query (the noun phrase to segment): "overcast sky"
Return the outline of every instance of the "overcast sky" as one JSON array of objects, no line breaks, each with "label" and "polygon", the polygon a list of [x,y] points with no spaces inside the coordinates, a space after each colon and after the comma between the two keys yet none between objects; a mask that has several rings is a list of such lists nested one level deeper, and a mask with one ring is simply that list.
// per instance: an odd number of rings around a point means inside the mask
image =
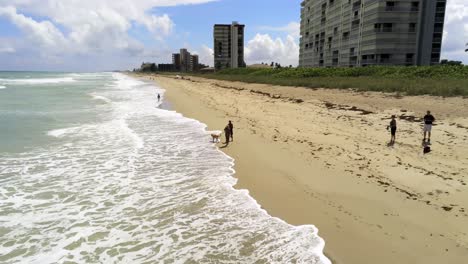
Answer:
[{"label": "overcast sky", "polygon": [[[176,52],[181,48],[187,48],[192,52],[200,55],[201,62],[212,65],[212,28],[214,23],[230,23],[235,20],[246,25],[245,55],[247,64],[276,61],[284,65],[297,65],[300,13],[300,0],[0,0],[0,70],[52,70],[75,71],[94,71],[135,68],[144,61],[160,63],[170,62],[172,53]],[[464,53],[464,46],[468,39],[468,0],[448,0],[442,58],[461,60],[468,64],[468,53]]]}]

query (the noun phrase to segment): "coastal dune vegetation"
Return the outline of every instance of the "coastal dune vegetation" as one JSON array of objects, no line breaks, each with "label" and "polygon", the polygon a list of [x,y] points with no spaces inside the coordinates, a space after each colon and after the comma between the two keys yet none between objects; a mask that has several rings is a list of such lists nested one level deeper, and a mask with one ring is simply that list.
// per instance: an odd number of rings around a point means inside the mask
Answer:
[{"label": "coastal dune vegetation", "polygon": [[354,89],[358,91],[374,91],[394,93],[405,95],[461,96],[468,96],[468,66],[441,66],[381,66],[346,68],[247,68],[227,69],[221,70],[215,73],[205,74],[201,76],[208,78],[231,81],[240,81],[250,83],[258,83],[288,86],[298,86],[312,88],[321,88]]}]

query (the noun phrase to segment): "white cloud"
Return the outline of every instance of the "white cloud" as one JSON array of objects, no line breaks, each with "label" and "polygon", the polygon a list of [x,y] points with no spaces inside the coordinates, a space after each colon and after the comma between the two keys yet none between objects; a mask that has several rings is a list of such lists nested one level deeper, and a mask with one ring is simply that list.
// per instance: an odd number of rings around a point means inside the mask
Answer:
[{"label": "white cloud", "polygon": [[465,45],[468,41],[468,5],[466,4],[466,0],[448,0],[447,2],[446,17],[445,21],[444,30],[443,49],[441,58],[444,59],[456,60],[460,60],[467,64],[468,64],[468,53],[464,52],[466,48]]},{"label": "white cloud", "polygon": [[27,37],[33,44],[38,45],[45,47],[61,48],[66,41],[61,31],[56,28],[51,22],[47,21],[38,22],[32,19],[21,14],[18,14],[16,8],[9,6],[11,7],[0,7],[0,16],[4,16],[24,32]]},{"label": "white cloud", "polygon": [[205,65],[213,66],[214,62],[214,50],[206,45],[202,45],[201,49],[200,50],[195,52],[195,54],[198,54],[199,56],[200,63],[207,64]]},{"label": "white cloud", "polygon": [[15,53],[16,51],[14,48],[10,47],[0,47],[0,53]]},{"label": "white cloud", "polygon": [[259,27],[259,30],[270,32],[278,32],[283,33],[284,36],[275,38],[268,34],[257,33],[254,38],[247,42],[245,49],[245,59],[247,64],[278,62],[279,63],[284,66],[292,65],[297,67],[299,58],[299,50],[300,24],[296,22],[291,22],[286,25],[278,27],[264,26]]},{"label": "white cloud", "polygon": [[294,37],[297,37],[297,39],[300,35],[300,23],[296,22],[291,22],[285,26],[280,27],[262,26],[259,28],[260,30],[269,31],[276,31],[285,32]]},{"label": "white cloud", "polygon": [[[91,53],[98,54],[116,52],[121,52],[134,55],[144,53],[145,46],[128,35],[134,24],[145,27],[155,38],[160,40],[170,35],[175,25],[171,18],[167,14],[157,15],[153,14],[156,7],[208,3],[216,0],[86,0],[3,0],[0,9],[0,17],[5,17],[22,31],[26,39],[35,46],[31,45],[30,49],[35,49],[43,55],[74,54],[87,54]],[[41,16],[41,20],[34,18]]]},{"label": "white cloud", "polygon": [[247,64],[251,64],[264,62],[269,63],[273,61],[279,63],[284,66],[290,65],[297,66],[298,62],[299,52],[299,46],[296,39],[293,36],[289,35],[284,39],[279,38],[273,39],[270,35],[266,34],[257,34],[254,38],[248,42],[245,48],[245,59]]},{"label": "white cloud", "polygon": [[172,31],[174,24],[173,22],[167,14],[162,15],[158,17],[159,16],[152,15],[151,17],[147,18],[144,19],[144,23],[149,30],[154,33],[158,33],[164,36],[165,36],[169,35]]}]

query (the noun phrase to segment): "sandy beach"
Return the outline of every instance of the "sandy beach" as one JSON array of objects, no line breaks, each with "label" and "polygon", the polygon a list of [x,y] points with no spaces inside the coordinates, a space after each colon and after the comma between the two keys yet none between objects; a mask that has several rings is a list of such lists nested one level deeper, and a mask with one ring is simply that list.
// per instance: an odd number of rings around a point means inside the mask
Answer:
[{"label": "sandy beach", "polygon": [[[400,97],[389,94],[273,86],[211,80],[195,77],[183,80],[158,75],[149,77],[166,90],[165,97],[176,111],[207,124],[207,130],[222,130],[230,119],[234,124],[234,142],[225,147],[221,142],[219,148],[235,159],[235,168],[238,181],[237,188],[246,189],[268,213],[295,225],[312,224],[318,227],[320,236],[326,241],[325,252],[334,263],[356,264],[369,263],[426,263],[466,263],[468,256],[468,109],[468,99],[423,96],[413,97]],[[422,155],[422,118],[427,110],[431,110],[437,120],[433,129],[431,154]],[[390,134],[386,129],[392,114],[397,115],[398,128],[395,146],[388,146]]]}]

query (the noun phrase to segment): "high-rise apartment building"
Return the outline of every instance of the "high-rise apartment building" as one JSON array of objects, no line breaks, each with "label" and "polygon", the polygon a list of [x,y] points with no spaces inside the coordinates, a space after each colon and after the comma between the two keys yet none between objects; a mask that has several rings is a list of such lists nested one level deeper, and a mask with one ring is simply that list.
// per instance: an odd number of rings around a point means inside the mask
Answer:
[{"label": "high-rise apartment building", "polygon": [[339,66],[346,67],[376,65],[431,65],[439,63],[441,48],[446,4],[446,0],[324,0],[304,0],[301,4],[301,33],[299,66],[306,67],[334,67]]},{"label": "high-rise apartment building", "polygon": [[183,72],[186,72],[191,71],[191,56],[190,52],[187,51],[187,49],[180,49],[180,61],[181,69],[179,69]]},{"label": "high-rise apartment building", "polygon": [[174,65],[174,69],[177,71],[181,71],[181,66],[180,53],[175,53],[173,54],[172,55],[172,64]]},{"label": "high-rise apartment building", "polygon": [[199,69],[199,56],[197,55],[191,55],[190,70],[191,71],[198,71]]},{"label": "high-rise apartment building", "polygon": [[232,68],[245,67],[244,56],[244,31],[245,25],[238,24],[237,22],[233,22],[231,25],[227,24],[218,24],[214,25],[214,65],[216,69]]},{"label": "high-rise apartment building", "polygon": [[199,60],[199,56],[195,54],[192,55],[187,49],[180,49],[180,53],[176,53],[172,54],[172,60],[173,68],[175,71],[186,72],[190,72],[199,70],[200,66]]}]

